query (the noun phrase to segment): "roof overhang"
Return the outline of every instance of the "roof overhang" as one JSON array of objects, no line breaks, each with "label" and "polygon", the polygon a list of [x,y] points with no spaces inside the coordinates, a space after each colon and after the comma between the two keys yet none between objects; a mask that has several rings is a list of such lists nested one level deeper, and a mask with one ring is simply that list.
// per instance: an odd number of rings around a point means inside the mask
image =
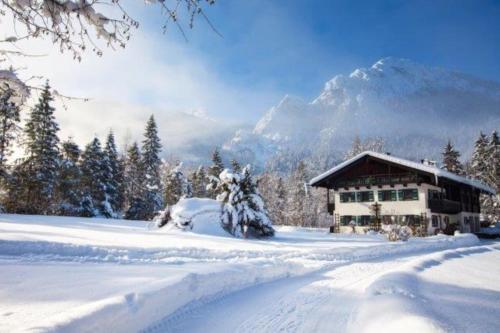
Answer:
[{"label": "roof overhang", "polygon": [[340,174],[349,167],[351,167],[363,161],[367,158],[377,160],[422,174],[434,177],[436,185],[440,178],[470,186],[488,194],[496,194],[495,190],[483,183],[477,180],[463,177],[438,168],[434,166],[426,165],[385,154],[369,151],[365,151],[346,161],[310,180],[309,185],[317,187],[327,187],[328,180]]}]

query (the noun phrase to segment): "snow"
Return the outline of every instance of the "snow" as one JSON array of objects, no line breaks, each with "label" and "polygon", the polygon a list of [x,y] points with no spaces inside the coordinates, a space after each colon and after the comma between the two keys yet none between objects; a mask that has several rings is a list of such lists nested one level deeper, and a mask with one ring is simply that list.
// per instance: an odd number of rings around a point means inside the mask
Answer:
[{"label": "snow", "polygon": [[[319,315],[324,317],[328,307],[316,307],[324,303],[337,310],[338,324],[350,318],[339,305],[358,305],[361,298],[348,302],[331,296],[333,292],[348,293],[350,286],[359,279],[363,281],[407,261],[411,258],[438,251],[467,247],[477,247],[478,239],[472,235],[464,234],[454,237],[440,235],[423,239],[411,239],[407,242],[389,242],[379,235],[332,235],[321,229],[276,227],[276,236],[268,240],[249,240],[196,233],[196,220],[192,231],[156,229],[150,222],[42,216],[0,215],[0,332],[32,331],[37,332],[55,331],[66,332],[111,332],[164,331],[185,325],[190,313],[216,308],[227,300],[235,300],[238,308],[219,306],[224,316],[219,318],[216,310],[207,320],[220,323],[218,331],[234,331],[227,320],[240,326],[242,331],[265,331],[266,323],[289,323],[292,319],[297,329],[311,324],[309,317],[320,326]],[[180,216],[192,205],[199,207],[212,207],[210,202],[182,203],[174,214]],[[331,280],[335,288],[325,287],[325,279]],[[318,316],[307,316],[308,311],[315,312]],[[262,314],[266,314],[253,318],[249,313]],[[496,276],[488,273],[492,281]]]},{"label": "snow", "polygon": [[219,236],[231,236],[223,230],[220,223],[221,207],[221,202],[207,198],[184,198],[179,200],[177,204],[172,207],[171,212],[172,221],[167,224],[162,230],[170,232],[176,230],[188,230],[194,233]]},{"label": "snow", "polygon": [[340,170],[362,158],[367,156],[371,156],[386,161],[401,165],[414,169],[429,173],[435,176],[436,180],[440,177],[445,178],[469,185],[491,194],[496,194],[495,190],[488,186],[477,180],[462,177],[442,169],[437,168],[437,167],[411,161],[401,158],[381,153],[370,151],[365,151],[346,161],[336,166],[322,174],[310,180],[310,184],[313,185]]},{"label": "snow", "polygon": [[401,267],[376,279],[365,291],[365,296],[352,328],[355,332],[402,332],[447,332],[454,331],[477,332],[497,332],[500,321],[498,316],[500,312],[500,286],[499,282],[500,266],[495,264],[500,258],[500,246],[482,246],[465,249],[450,250],[424,256],[413,260]]},{"label": "snow", "polygon": [[362,139],[381,138],[385,141],[385,148],[395,154],[406,158],[418,160],[423,158],[438,159],[447,140],[451,139],[463,157],[472,154],[473,143],[480,131],[489,132],[499,128],[498,106],[500,102],[500,84],[449,70],[425,66],[405,59],[383,58],[368,68],[356,68],[351,74],[335,76],[325,84],[324,88],[313,101],[307,102],[294,97],[286,96],[275,106],[269,109],[255,125],[253,131],[238,131],[235,136],[224,145],[225,149],[256,165],[264,165],[278,154],[285,152],[298,154],[302,158],[304,154],[324,149],[323,155],[332,155],[337,161],[357,135]]}]

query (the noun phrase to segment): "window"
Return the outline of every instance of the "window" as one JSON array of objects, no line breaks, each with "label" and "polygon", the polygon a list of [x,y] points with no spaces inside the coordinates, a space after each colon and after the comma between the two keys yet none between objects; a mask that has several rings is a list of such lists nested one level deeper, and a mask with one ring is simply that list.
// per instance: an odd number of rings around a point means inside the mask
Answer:
[{"label": "window", "polygon": [[340,202],[354,202],[356,201],[356,197],[355,192],[343,192],[341,193],[340,194]]},{"label": "window", "polygon": [[397,216],[391,215],[384,215],[383,217],[382,215],[382,220],[383,224],[395,224],[397,220]]},{"label": "window", "polygon": [[358,216],[357,223],[360,226],[366,226],[370,225],[370,224],[372,220],[372,216],[368,215],[361,215],[363,216]]},{"label": "window", "polygon": [[374,201],[373,191],[360,191],[362,192],[357,192],[356,195],[357,202],[370,202]]},{"label": "window", "polygon": [[384,190],[380,191],[379,189],[378,194],[378,200],[381,201],[395,201],[397,200],[396,191],[394,190]]},{"label": "window", "polygon": [[418,200],[418,190],[416,189],[404,189],[402,190],[398,190],[398,199],[401,201],[407,201],[414,200]]},{"label": "window", "polygon": [[433,228],[437,228],[439,225],[438,216],[436,215],[432,215],[432,226]]},{"label": "window", "polygon": [[450,224],[450,220],[448,216],[446,216],[445,215],[444,220],[445,227],[449,225]]},{"label": "window", "polygon": [[428,193],[429,200],[434,200],[441,199],[441,194],[438,190],[434,190],[430,189],[429,188]]},{"label": "window", "polygon": [[356,217],[355,216],[351,216],[345,215],[340,217],[340,225],[347,226],[349,225],[351,221],[355,221],[356,219]]},{"label": "window", "polygon": [[398,224],[412,226],[420,225],[420,216],[418,215],[401,215],[403,216],[398,216]]}]

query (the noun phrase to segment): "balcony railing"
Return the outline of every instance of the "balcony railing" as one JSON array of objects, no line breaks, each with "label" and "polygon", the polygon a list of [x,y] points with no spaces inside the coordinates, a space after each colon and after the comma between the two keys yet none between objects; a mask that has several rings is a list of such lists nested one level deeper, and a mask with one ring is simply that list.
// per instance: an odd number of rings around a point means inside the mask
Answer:
[{"label": "balcony railing", "polygon": [[383,185],[400,184],[417,183],[422,181],[418,175],[410,174],[390,174],[392,175],[384,174],[380,174],[378,175],[362,176],[337,182],[337,187],[347,187],[366,186]]},{"label": "balcony railing", "polygon": [[428,202],[430,210],[435,213],[452,214],[456,214],[462,211],[460,202],[446,199],[429,199]]}]

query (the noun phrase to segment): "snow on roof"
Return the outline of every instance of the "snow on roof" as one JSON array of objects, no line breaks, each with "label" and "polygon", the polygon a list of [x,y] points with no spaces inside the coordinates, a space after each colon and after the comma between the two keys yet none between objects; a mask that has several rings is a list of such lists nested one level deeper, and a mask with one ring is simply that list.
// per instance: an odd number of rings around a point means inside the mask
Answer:
[{"label": "snow on roof", "polygon": [[432,174],[437,178],[441,177],[472,186],[488,193],[495,194],[495,190],[481,182],[477,180],[463,177],[447,171],[440,169],[435,166],[427,165],[381,153],[370,151],[365,151],[346,161],[340,164],[320,175],[310,180],[309,184],[312,185],[324,179],[354,162],[366,156],[371,156],[383,160]]}]

